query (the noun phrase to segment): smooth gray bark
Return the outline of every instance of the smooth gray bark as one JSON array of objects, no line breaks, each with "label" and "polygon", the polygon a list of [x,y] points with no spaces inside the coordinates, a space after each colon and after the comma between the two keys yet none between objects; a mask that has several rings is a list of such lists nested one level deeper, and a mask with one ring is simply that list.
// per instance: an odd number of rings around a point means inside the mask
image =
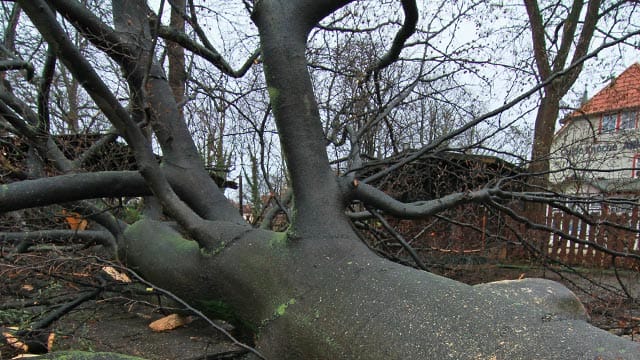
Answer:
[{"label": "smooth gray bark", "polygon": [[[184,244],[175,231],[160,223],[147,221],[134,225],[127,233],[126,259],[137,265],[147,279],[158,282],[215,315],[216,306],[222,304],[237,311],[236,321],[257,332],[257,348],[269,359],[594,359],[640,359],[640,344],[623,339],[576,319],[576,311],[562,306],[555,300],[537,303],[535,296],[541,297],[539,290],[532,291],[531,297],[522,296],[514,285],[505,293],[497,285],[470,286],[429,273],[413,269],[379,258],[355,239],[325,238],[291,240],[280,234],[257,230],[248,232],[236,239],[232,245],[212,254],[202,253],[194,243]],[[544,284],[561,293],[564,286]]]}]

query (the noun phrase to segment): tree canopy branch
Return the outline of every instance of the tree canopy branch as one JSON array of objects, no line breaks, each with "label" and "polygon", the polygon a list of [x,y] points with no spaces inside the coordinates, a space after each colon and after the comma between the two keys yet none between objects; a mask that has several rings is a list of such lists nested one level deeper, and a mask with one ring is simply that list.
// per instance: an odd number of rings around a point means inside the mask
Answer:
[{"label": "tree canopy branch", "polygon": [[405,16],[405,20],[401,28],[396,34],[391,47],[386,54],[382,56],[379,60],[367,73],[367,78],[374,72],[380,71],[394,62],[398,59],[406,41],[411,35],[415,33],[419,15],[417,5],[415,0],[402,0],[402,6]]},{"label": "tree canopy branch", "polygon": [[235,78],[242,77],[251,67],[260,55],[260,50],[258,49],[251,54],[247,60],[238,70],[234,70],[216,49],[208,47],[198,43],[189,37],[184,33],[167,26],[159,26],[159,36],[166,40],[174,42],[208,61],[225,74]]}]

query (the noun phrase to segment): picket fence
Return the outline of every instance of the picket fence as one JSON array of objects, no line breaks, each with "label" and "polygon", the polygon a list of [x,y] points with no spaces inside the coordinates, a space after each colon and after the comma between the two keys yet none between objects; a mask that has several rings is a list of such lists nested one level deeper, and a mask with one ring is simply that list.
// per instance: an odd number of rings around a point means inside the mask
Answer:
[{"label": "picket fence", "polygon": [[618,255],[625,254],[634,254],[640,257],[640,218],[637,210],[630,213],[603,213],[594,216],[590,215],[586,220],[566,213],[559,213],[551,214],[547,219],[547,225],[559,231],[549,235],[538,235],[538,240],[546,249],[546,255],[548,259],[562,262],[569,265],[591,267],[610,267],[615,266],[625,268],[640,269],[640,260]]},{"label": "picket fence", "polygon": [[[548,213],[545,225],[556,230],[551,233],[547,231],[533,230],[524,225],[502,215],[487,216],[482,209],[476,208],[464,214],[465,227],[461,225],[462,219],[456,224],[439,221],[391,221],[394,227],[405,236],[408,242],[424,255],[432,257],[440,255],[453,256],[478,256],[503,262],[528,261],[553,263],[595,268],[609,268],[614,265],[619,268],[640,270],[640,217],[637,210],[625,213],[610,213],[605,208],[601,214],[589,214],[584,219],[565,213]],[[622,254],[634,254],[637,258],[618,256]]]}]

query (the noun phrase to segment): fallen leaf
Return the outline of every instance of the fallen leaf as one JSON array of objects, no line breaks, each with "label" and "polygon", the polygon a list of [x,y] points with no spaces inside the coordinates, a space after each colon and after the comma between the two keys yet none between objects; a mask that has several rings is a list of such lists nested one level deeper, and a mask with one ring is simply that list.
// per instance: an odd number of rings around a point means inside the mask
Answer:
[{"label": "fallen leaf", "polygon": [[72,231],[73,230],[81,231],[85,230],[88,224],[87,220],[82,217],[79,213],[73,212],[68,212],[63,209],[61,213],[65,216],[65,220]]},{"label": "fallen leaf", "polygon": [[178,314],[171,314],[155,321],[148,325],[154,331],[158,332],[170,330],[183,326],[189,323],[190,319],[187,317],[182,316]]},{"label": "fallen leaf", "polygon": [[16,349],[22,351],[26,352],[28,351],[28,347],[25,343],[21,341],[16,337],[12,334],[8,332],[2,332],[2,335],[5,339],[7,344]]},{"label": "fallen leaf", "polygon": [[24,290],[29,291],[33,291],[34,289],[35,288],[31,285],[29,284],[25,284],[20,287]]},{"label": "fallen leaf", "polygon": [[53,333],[50,333],[47,339],[47,348],[50,352],[52,350],[54,343],[55,337],[55,333],[51,332]]},{"label": "fallen leaf", "polygon": [[114,268],[110,266],[105,266],[101,269],[117,281],[123,282],[126,283],[130,283],[131,279],[124,273],[118,271]]}]

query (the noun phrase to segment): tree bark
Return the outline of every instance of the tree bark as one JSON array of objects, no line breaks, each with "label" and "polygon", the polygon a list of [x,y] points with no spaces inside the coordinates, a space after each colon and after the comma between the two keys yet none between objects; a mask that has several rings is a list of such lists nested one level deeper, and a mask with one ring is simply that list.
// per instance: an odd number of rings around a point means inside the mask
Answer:
[{"label": "tree bark", "polygon": [[332,8],[344,5],[348,1],[302,1],[296,4],[273,1],[262,1],[257,3],[252,17],[258,27],[261,40],[266,82],[288,170],[290,172],[296,210],[293,216],[294,231],[307,236],[318,234],[341,236],[352,233],[343,211],[345,203],[342,197],[343,193],[336,176],[330,166],[326,151],[326,142],[306,61],[306,41],[309,31],[322,17],[318,14],[330,13]]},{"label": "tree bark", "polygon": [[474,359],[482,358],[525,359],[582,359],[599,358],[638,359],[640,344],[622,339],[574,318],[571,314],[521,301],[521,296],[511,299],[495,287],[473,287],[429,273],[413,269],[379,258],[356,239],[324,238],[320,241],[287,238],[284,234],[255,230],[245,233],[220,252],[202,253],[194,242],[186,242],[173,230],[159,222],[143,221],[132,226],[126,233],[129,241],[125,251],[126,259],[148,279],[183,297],[213,316],[227,315],[227,320],[255,333],[257,349],[268,359]]},{"label": "tree bark", "polygon": [[[168,80],[176,102],[178,103],[181,112],[184,104],[187,74],[186,73],[184,48],[178,44],[173,42],[168,42],[167,47],[169,66]],[[170,18],[170,27],[176,31],[184,33],[185,29],[185,20],[182,15],[185,14],[186,4],[186,0],[173,0]]]},{"label": "tree bark", "polygon": [[[596,26],[599,15],[600,0],[592,0],[588,1],[580,34],[576,34],[577,28],[584,4],[582,0],[573,1],[571,9],[562,24],[562,36],[560,40],[559,48],[554,59],[550,59],[550,52],[547,48],[545,23],[540,9],[537,0],[524,0],[530,22],[533,50],[539,79],[543,81],[549,78],[555,73],[565,70],[572,46],[574,47],[572,59],[568,65],[572,67],[568,73],[544,87],[544,94],[536,116],[530,171],[535,174],[539,174],[544,180],[541,185],[548,179],[549,163],[549,156],[557,119],[559,114],[559,104],[562,98],[566,94],[576,81],[582,69],[582,65],[579,61],[588,51]],[[577,36],[578,41],[574,42]]]}]

